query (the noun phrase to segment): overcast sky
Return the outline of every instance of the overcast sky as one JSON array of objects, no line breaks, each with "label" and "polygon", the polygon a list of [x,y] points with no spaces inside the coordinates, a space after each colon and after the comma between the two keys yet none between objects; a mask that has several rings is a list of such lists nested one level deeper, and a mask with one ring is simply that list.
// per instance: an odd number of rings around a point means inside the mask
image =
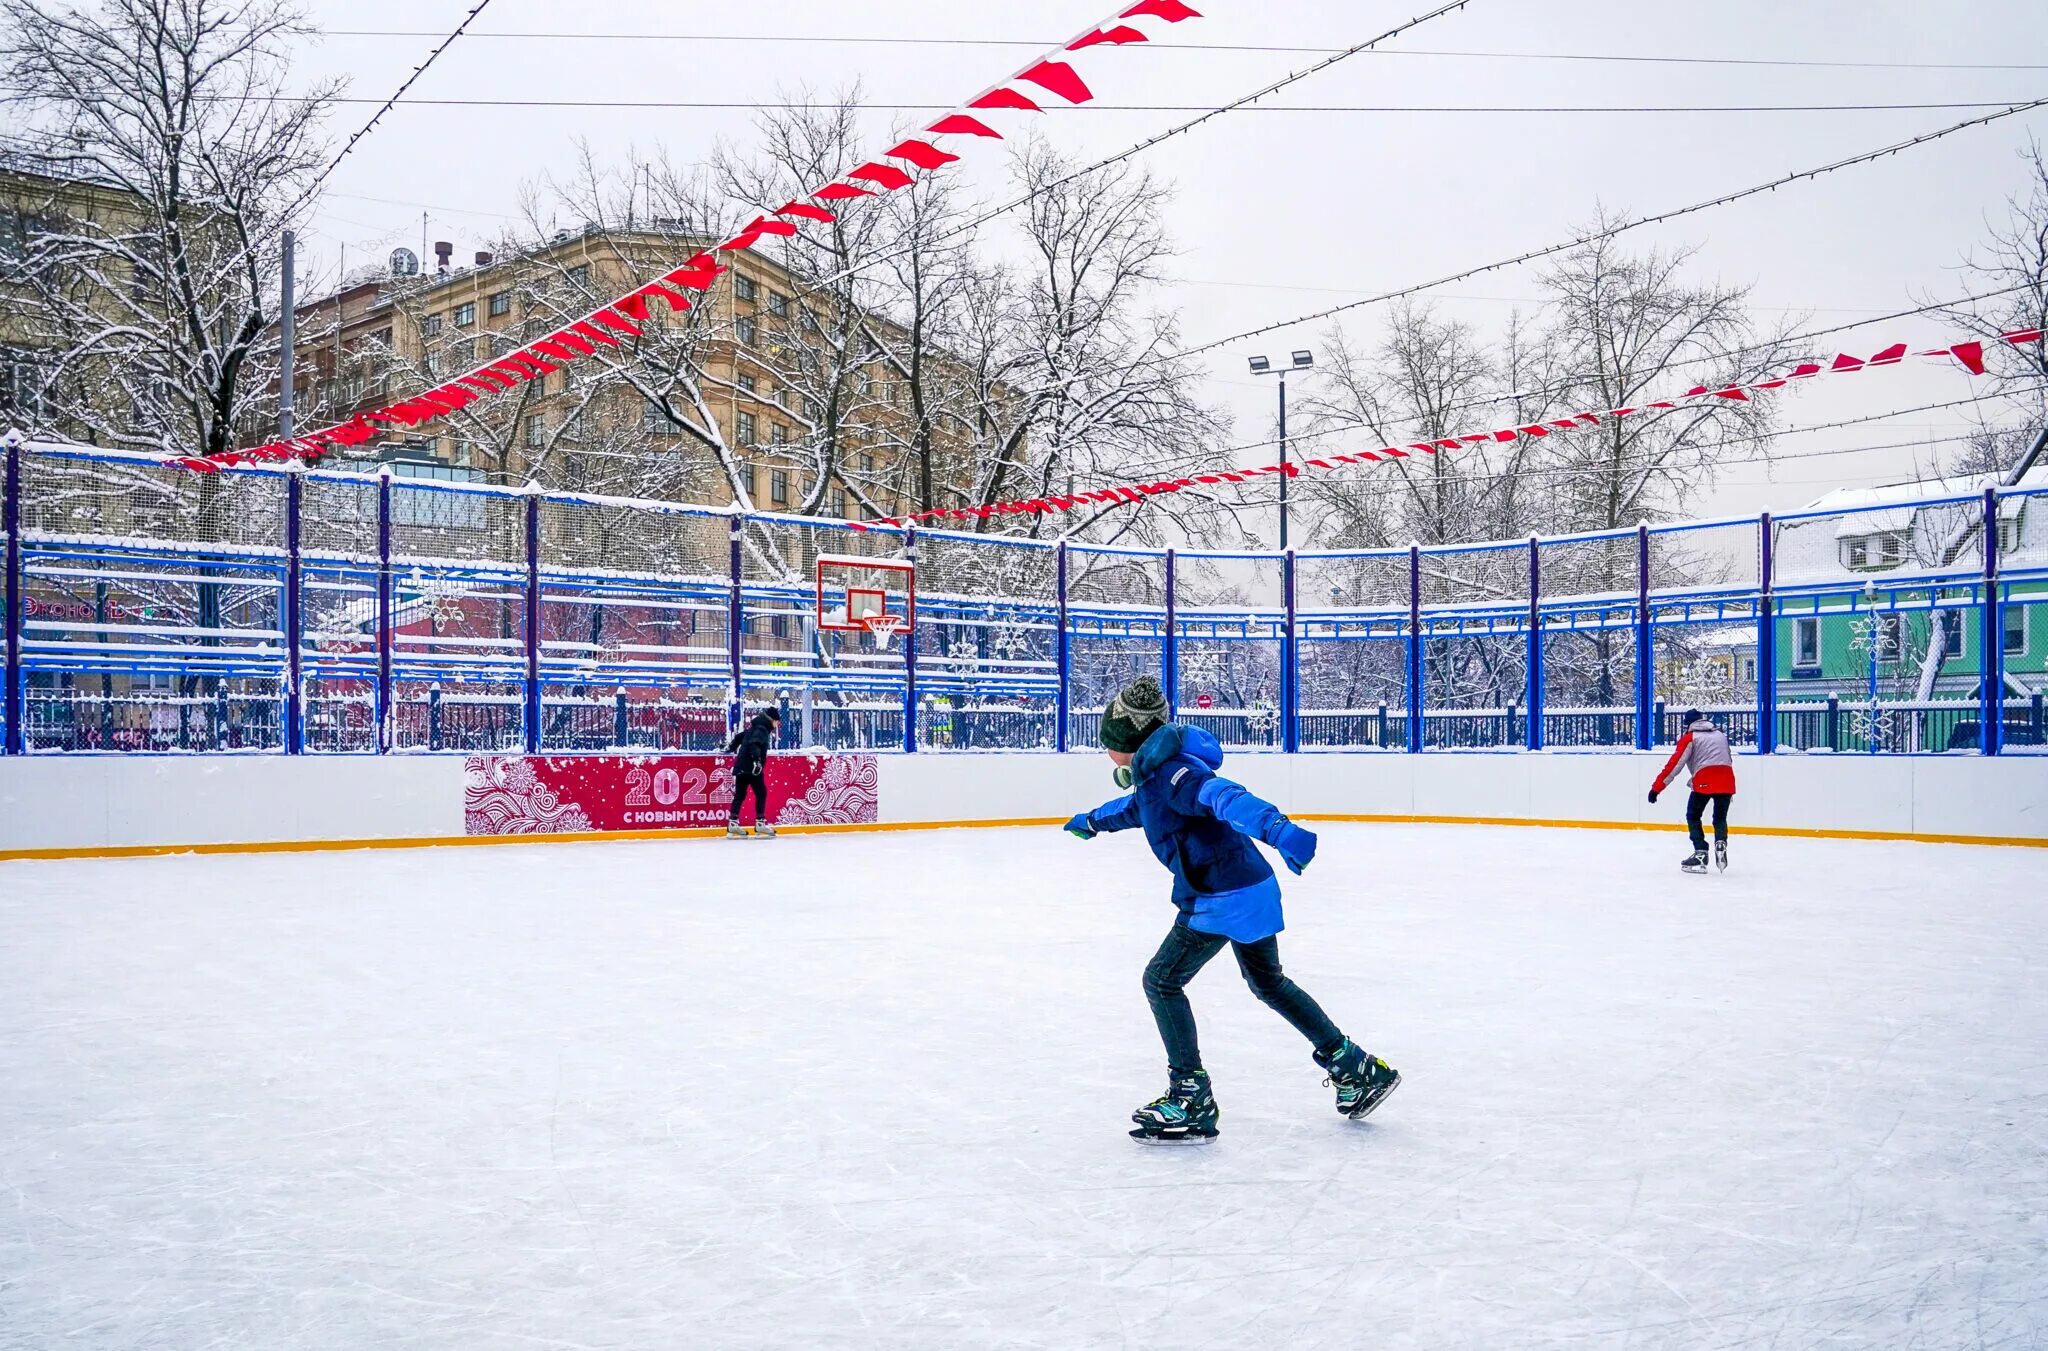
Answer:
[{"label": "overcast sky", "polygon": [[[1604,204],[1638,214],[1678,206],[1962,120],[1967,108],[1883,111],[1586,113],[1244,111],[1149,150],[1141,162],[1179,186],[1170,224],[1181,251],[1172,305],[1193,343],[1557,242]],[[1274,106],[1391,108],[2008,103],[2048,95],[2048,5],[2036,0],[1782,0],[1683,5],[1591,0],[1480,0],[1284,91]],[[414,88],[414,98],[759,102],[805,88],[827,95],[858,79],[870,103],[875,148],[908,114],[879,104],[953,104],[1013,70],[1031,51],[1085,29],[1111,10],[1110,0],[1050,0],[1004,7],[910,0],[852,5],[798,0],[749,9],[632,0],[497,0]],[[1752,284],[1759,311],[1809,313],[1818,328],[1962,294],[1959,258],[2023,181],[2017,151],[2048,132],[2047,109],[1965,132],[1894,158],[1629,235],[1633,244],[1698,244],[1698,278]],[[350,266],[420,242],[423,209],[431,238],[455,240],[459,260],[509,222],[524,181],[567,165],[578,137],[609,158],[661,143],[679,160],[749,137],[749,110],[453,106],[401,105],[337,170],[311,242],[329,268],[345,244]],[[1200,50],[1193,44],[1331,49],[1364,40],[1427,7],[1407,0],[1193,0],[1207,17],[1177,26],[1171,43],[1094,53],[1085,68],[1102,104],[1205,105],[1226,102],[1316,58],[1297,51]],[[353,73],[352,96],[384,98],[474,0],[311,0],[312,17],[331,34],[303,56],[303,76]],[[1730,467],[1703,508],[1737,513],[1800,504],[1835,485],[1883,482],[1909,471],[1914,452],[1871,452]],[[1969,395],[1972,383],[1958,373],[1919,368],[1811,384],[1786,403],[1792,428]],[[1214,354],[1210,395],[1233,411],[1240,441],[1271,434],[1273,392],[1244,373],[1247,353],[1316,345],[1319,329],[1302,327]],[[1186,112],[1078,110],[1046,115],[1045,134],[1078,156],[1109,154],[1187,118]],[[1968,409],[1781,439],[1785,456],[1955,433]],[[1536,290],[1526,267],[1443,288],[1444,307],[1489,331]],[[1826,340],[1851,350],[1954,340],[1926,315]],[[1986,67],[1967,69],[1557,60],[1538,54]],[[1348,321],[1368,338],[1383,311],[1368,307]],[[334,127],[351,131],[371,109],[349,106]],[[855,43],[865,37],[926,39],[919,46]]]}]

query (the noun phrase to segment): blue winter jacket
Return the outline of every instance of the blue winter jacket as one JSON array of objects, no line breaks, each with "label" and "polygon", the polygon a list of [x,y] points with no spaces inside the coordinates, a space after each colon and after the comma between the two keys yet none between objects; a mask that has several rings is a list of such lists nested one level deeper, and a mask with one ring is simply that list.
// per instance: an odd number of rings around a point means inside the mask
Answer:
[{"label": "blue winter jacket", "polygon": [[1175,874],[1173,898],[1189,928],[1254,943],[1283,929],[1280,887],[1273,870],[1251,841],[1260,840],[1276,847],[1297,871],[1314,856],[1315,835],[1293,824],[1281,811],[1218,774],[1224,755],[1214,736],[1199,728],[1170,723],[1148,737],[1132,760],[1134,791],[1075,820],[1093,832],[1116,832],[1142,826],[1155,856]]}]

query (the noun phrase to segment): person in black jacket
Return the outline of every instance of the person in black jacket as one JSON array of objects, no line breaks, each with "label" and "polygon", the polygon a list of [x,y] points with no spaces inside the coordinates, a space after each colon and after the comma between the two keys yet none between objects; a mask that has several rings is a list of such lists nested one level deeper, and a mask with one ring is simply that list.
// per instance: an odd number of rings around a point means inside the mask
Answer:
[{"label": "person in black jacket", "polygon": [[754,793],[758,835],[773,838],[776,833],[770,819],[765,773],[768,754],[779,732],[779,709],[769,705],[756,715],[745,728],[731,738],[726,748],[727,754],[735,754],[734,775],[735,790],[729,814],[728,838],[739,838],[746,834],[740,823],[742,806],[749,789]]}]

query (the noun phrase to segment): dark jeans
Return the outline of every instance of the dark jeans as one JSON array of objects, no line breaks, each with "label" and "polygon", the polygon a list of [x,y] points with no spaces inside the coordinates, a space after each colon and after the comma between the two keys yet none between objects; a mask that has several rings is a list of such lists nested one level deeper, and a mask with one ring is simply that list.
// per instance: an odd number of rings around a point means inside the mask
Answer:
[{"label": "dark jeans", "polygon": [[767,789],[765,778],[765,766],[753,766],[751,774],[739,772],[742,767],[736,767],[735,778],[735,790],[730,811],[730,820],[737,823],[740,819],[744,801],[750,789],[754,795],[756,824],[769,822]]},{"label": "dark jeans", "polygon": [[1707,848],[1702,822],[1707,805],[1712,802],[1714,810],[1714,833],[1716,841],[1725,841],[1728,836],[1727,819],[1733,793],[1706,794],[1692,791],[1689,798],[1686,818],[1692,845],[1696,851],[1703,851]]},{"label": "dark jeans", "polygon": [[1328,1052],[1341,1043],[1343,1035],[1314,1000],[1282,972],[1275,936],[1250,944],[1233,942],[1223,936],[1196,931],[1177,921],[1144,972],[1143,986],[1167,1051],[1171,1073],[1180,1074],[1202,1069],[1194,1017],[1183,987],[1227,944],[1233,949],[1244,978],[1254,994],[1302,1033],[1316,1050]]}]

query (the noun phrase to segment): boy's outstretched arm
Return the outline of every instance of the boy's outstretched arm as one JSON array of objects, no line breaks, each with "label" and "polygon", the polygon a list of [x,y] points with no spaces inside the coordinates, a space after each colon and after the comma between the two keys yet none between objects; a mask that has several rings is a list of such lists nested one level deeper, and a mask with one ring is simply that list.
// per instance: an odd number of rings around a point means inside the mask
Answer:
[{"label": "boy's outstretched arm", "polygon": [[1314,858],[1317,847],[1317,836],[1296,825],[1276,807],[1246,790],[1241,784],[1212,775],[1203,780],[1193,794],[1197,806],[1207,814],[1224,821],[1240,833],[1268,844],[1278,852],[1292,872],[1300,875]]},{"label": "boy's outstretched arm", "polygon": [[1139,821],[1135,795],[1127,795],[1090,811],[1074,816],[1064,828],[1081,839],[1088,839],[1099,833],[1111,833],[1138,827]]}]

